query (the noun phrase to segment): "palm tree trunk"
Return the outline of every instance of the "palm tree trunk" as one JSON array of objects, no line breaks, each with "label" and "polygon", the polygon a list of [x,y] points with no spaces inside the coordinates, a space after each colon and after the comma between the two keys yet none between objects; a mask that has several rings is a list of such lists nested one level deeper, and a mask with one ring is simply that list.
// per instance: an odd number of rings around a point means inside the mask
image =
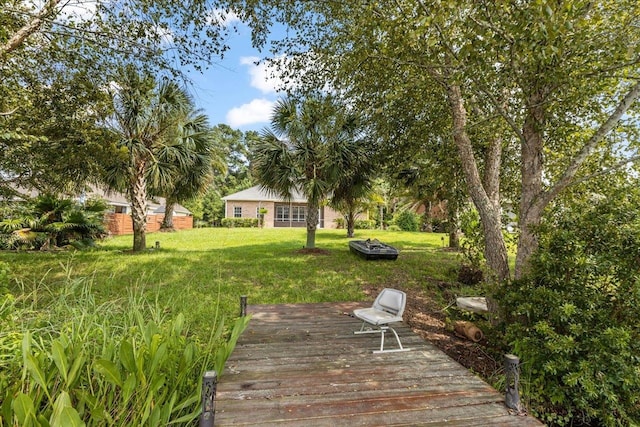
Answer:
[{"label": "palm tree trunk", "polygon": [[306,218],[307,230],[307,235],[306,248],[311,249],[315,248],[315,235],[319,220],[319,207],[316,203],[309,202],[308,206],[308,210]]},{"label": "palm tree trunk", "polygon": [[131,185],[130,192],[131,207],[132,209],[131,213],[133,229],[133,251],[138,252],[146,249],[146,220],[147,222],[146,212],[147,208],[146,203],[147,196],[146,191],[146,186],[145,171],[146,165],[144,161],[137,161],[135,167],[134,174]]},{"label": "palm tree trunk", "polygon": [[354,237],[355,221],[355,212],[353,207],[351,207],[351,208],[347,214],[346,219],[347,233],[347,237],[350,238]]},{"label": "palm tree trunk", "polygon": [[165,202],[165,211],[163,220],[161,226],[161,230],[174,230],[173,220],[174,206],[175,208],[176,201],[169,198],[167,198]]}]

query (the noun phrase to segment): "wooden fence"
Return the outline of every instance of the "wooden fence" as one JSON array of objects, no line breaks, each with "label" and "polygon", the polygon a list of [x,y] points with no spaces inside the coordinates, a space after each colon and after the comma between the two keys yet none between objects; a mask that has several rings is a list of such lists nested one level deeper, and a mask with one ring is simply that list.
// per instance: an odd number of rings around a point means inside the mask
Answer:
[{"label": "wooden fence", "polygon": [[[108,230],[111,235],[120,235],[133,234],[133,228],[131,216],[129,214],[115,213],[109,213],[107,216],[107,226]],[[174,216],[173,220],[174,228],[178,230],[193,228],[193,216]],[[146,232],[154,232],[159,230],[165,215],[148,215]]]}]

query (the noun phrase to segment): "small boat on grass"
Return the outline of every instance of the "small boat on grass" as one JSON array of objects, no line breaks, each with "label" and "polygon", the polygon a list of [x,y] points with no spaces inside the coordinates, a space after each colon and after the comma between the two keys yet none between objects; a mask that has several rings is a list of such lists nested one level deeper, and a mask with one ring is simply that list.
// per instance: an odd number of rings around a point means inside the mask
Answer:
[{"label": "small boat on grass", "polygon": [[369,239],[365,240],[353,240],[349,242],[350,251],[368,260],[396,260],[398,256],[399,252],[396,248],[385,244],[376,239]]}]

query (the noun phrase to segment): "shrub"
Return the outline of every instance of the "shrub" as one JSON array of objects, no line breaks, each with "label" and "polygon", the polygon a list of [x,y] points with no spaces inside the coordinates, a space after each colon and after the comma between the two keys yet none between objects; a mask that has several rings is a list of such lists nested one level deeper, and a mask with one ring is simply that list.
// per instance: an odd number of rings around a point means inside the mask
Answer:
[{"label": "shrub", "polygon": [[336,228],[339,229],[344,229],[345,227],[345,219],[343,218],[337,218],[333,220],[336,225]]},{"label": "shrub", "polygon": [[72,200],[49,195],[42,195],[10,216],[5,217],[0,223],[0,249],[24,249],[31,250],[70,245],[80,248],[90,246],[93,240],[104,237],[106,233],[104,226],[104,216],[107,206],[104,201],[91,199],[82,205]]},{"label": "shrub", "polygon": [[397,225],[402,231],[419,231],[421,222],[421,217],[413,212],[406,210],[394,215],[393,221],[393,225]]},{"label": "shrub", "polygon": [[221,222],[222,227],[235,228],[244,228],[259,227],[259,218],[224,218]]},{"label": "shrub", "polygon": [[439,219],[437,218],[433,218],[431,222],[432,229],[431,231],[435,233],[447,233],[449,230],[449,225],[448,221]]},{"label": "shrub", "polygon": [[375,229],[376,224],[375,220],[356,220],[354,226],[355,229]]},{"label": "shrub", "polygon": [[632,188],[598,201],[587,201],[557,214],[556,219],[541,229],[541,245],[532,262],[529,276],[506,287],[497,295],[502,307],[510,309],[506,312],[506,337],[513,350],[523,361],[522,378],[530,378],[529,387],[534,413],[551,424],[564,425],[583,422],[611,426],[640,424],[640,311],[640,277],[637,272],[640,253],[640,213],[637,208],[638,190]]}]

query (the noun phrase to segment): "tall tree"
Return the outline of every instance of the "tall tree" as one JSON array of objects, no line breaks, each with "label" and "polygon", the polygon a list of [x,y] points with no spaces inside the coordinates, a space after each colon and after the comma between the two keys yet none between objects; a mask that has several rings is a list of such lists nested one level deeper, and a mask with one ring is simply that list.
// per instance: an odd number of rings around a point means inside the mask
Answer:
[{"label": "tall tree", "polygon": [[339,165],[340,172],[331,192],[330,205],[344,215],[347,232],[347,237],[354,237],[355,223],[357,216],[369,208],[376,173],[379,173],[379,169],[375,167],[376,151],[374,144],[367,136],[361,118],[354,114],[350,114],[351,122],[347,124],[347,132],[352,133],[344,141],[342,154],[339,159]]},{"label": "tall tree", "polygon": [[[233,0],[194,0],[185,7],[181,2],[169,1],[133,0],[116,1],[112,0],[45,0],[41,1],[3,0],[0,4],[0,149],[0,192],[10,191],[13,185],[34,186],[43,190],[84,181],[98,163],[92,154],[100,154],[99,145],[108,145],[92,127],[99,129],[99,121],[104,118],[101,98],[109,84],[110,71],[132,62],[154,75],[179,75],[186,78],[185,69],[200,69],[214,63],[228,48],[228,40],[240,18],[254,28],[262,28],[262,24],[243,11],[241,2]],[[66,123],[56,119],[55,142],[50,133],[53,114],[47,114],[46,107],[55,102],[66,110],[55,113],[57,119],[66,114]],[[49,164],[59,168],[47,168],[35,160],[57,158]],[[69,180],[57,172],[64,166],[68,171]],[[64,161],[55,155],[61,146],[65,153]],[[73,164],[90,167],[74,169]]]},{"label": "tall tree", "polygon": [[294,190],[300,191],[307,198],[307,210],[306,219],[307,231],[306,248],[315,248],[315,235],[319,220],[319,208],[339,180],[342,165],[349,161],[355,153],[353,149],[354,119],[348,112],[331,97],[314,96],[298,101],[293,98],[288,98],[277,103],[273,112],[270,129],[264,129],[261,140],[253,147],[252,166],[257,180],[262,186],[279,194],[286,199],[290,199]]},{"label": "tall tree", "polygon": [[[281,46],[299,66],[288,71],[291,78],[301,74],[313,87],[329,84],[363,100],[375,92],[387,93],[384,80],[392,70],[410,87],[418,79],[428,78],[440,96],[438,103],[448,106],[451,133],[465,178],[467,188],[480,214],[485,236],[485,258],[499,280],[507,280],[510,274],[500,218],[504,202],[500,189],[505,177],[505,158],[520,166],[508,177],[517,176],[518,190],[511,200],[519,200],[517,208],[519,232],[515,277],[520,277],[526,270],[530,256],[537,247],[536,228],[546,208],[568,187],[586,177],[585,166],[604,151],[616,154],[604,168],[617,166],[635,157],[637,141],[629,139],[620,151],[620,136],[631,137],[634,124],[633,106],[640,94],[637,72],[640,62],[639,3],[629,0],[615,2],[575,0],[527,2],[390,0],[378,2],[309,2],[296,6],[284,1],[274,2],[278,9],[269,17],[286,22],[296,30]],[[302,67],[311,67],[314,73],[299,73]]]},{"label": "tall tree", "polygon": [[125,189],[131,205],[131,214],[134,234],[133,239],[133,251],[140,251],[146,248],[146,230],[147,200],[150,189],[173,188],[172,183],[181,164],[189,163],[188,156],[193,153],[183,149],[176,149],[176,139],[181,141],[184,134],[183,121],[193,107],[190,99],[184,90],[170,80],[164,80],[157,85],[155,79],[148,75],[141,74],[131,65],[125,69],[117,80],[117,89],[112,91],[114,114],[112,123],[113,129],[119,137],[119,146],[124,153],[122,162],[114,162],[107,172],[105,180],[110,187],[117,190]]},{"label": "tall tree", "polygon": [[206,116],[190,108],[185,117],[179,122],[179,126],[176,130],[176,134],[170,137],[174,141],[162,149],[161,155],[163,163],[174,165],[175,169],[173,176],[166,188],[154,189],[158,194],[165,197],[165,209],[163,221],[161,225],[161,230],[172,230],[174,208],[176,204],[203,194],[207,185],[213,180],[214,164],[220,166],[220,160],[214,158],[215,153],[213,135]]}]

